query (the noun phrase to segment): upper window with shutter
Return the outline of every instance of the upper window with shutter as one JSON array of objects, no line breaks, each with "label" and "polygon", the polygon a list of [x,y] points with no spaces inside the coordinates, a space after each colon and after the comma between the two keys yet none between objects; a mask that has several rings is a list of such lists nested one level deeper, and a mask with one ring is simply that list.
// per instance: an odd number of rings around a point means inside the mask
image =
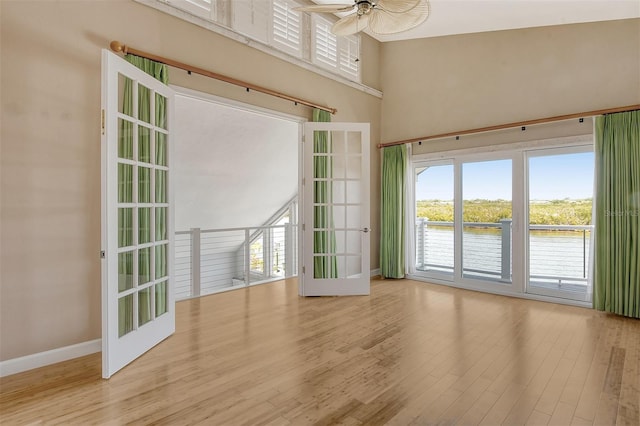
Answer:
[{"label": "upper window with shutter", "polygon": [[359,37],[352,35],[353,36],[341,37],[338,44],[339,56],[338,60],[339,72],[354,79],[359,80]]},{"label": "upper window with shutter", "polygon": [[[360,35],[356,34],[344,37],[338,37],[331,32],[334,20],[315,13],[311,14],[292,10],[301,4],[296,0],[134,0],[171,14],[177,17],[197,24],[223,35],[245,43],[257,41],[253,46],[280,58],[302,66],[308,69],[314,69],[324,75],[330,76],[325,71],[352,81],[360,82],[359,57]],[[154,1],[159,4],[154,7]],[[183,11],[189,12],[189,17]]]},{"label": "upper window with shutter", "polygon": [[189,12],[197,16],[199,16],[212,21],[216,21],[217,18],[216,13],[216,0],[167,0],[166,2],[171,5],[175,6],[175,7]]},{"label": "upper window with shutter", "polygon": [[354,35],[343,37],[337,37],[331,32],[332,22],[326,19],[314,15],[312,26],[312,61],[316,64],[339,74],[352,80],[359,81],[359,35]]},{"label": "upper window with shutter", "polygon": [[338,62],[337,45],[337,38],[331,31],[332,23],[326,19],[313,15],[313,27],[312,32],[313,36],[312,41],[313,62],[322,65],[327,66],[331,69],[337,69]]},{"label": "upper window with shutter", "polygon": [[272,26],[271,30],[273,46],[297,57],[302,57],[302,18],[301,13],[293,10],[298,4],[285,0],[272,0]]}]

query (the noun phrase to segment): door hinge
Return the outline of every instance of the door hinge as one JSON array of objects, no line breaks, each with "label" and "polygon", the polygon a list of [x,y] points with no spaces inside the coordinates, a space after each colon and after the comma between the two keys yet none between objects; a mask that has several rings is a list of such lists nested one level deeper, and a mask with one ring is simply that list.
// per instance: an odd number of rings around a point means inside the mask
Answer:
[{"label": "door hinge", "polygon": [[302,230],[305,231],[305,224],[302,224]]},{"label": "door hinge", "polygon": [[100,251],[100,257],[101,259],[105,259],[106,258],[106,254],[104,250],[102,251]]},{"label": "door hinge", "polygon": [[305,186],[306,182],[306,178],[302,178],[302,185]]},{"label": "door hinge", "polygon": [[106,134],[105,133],[105,111],[103,108],[101,111],[101,125],[102,135]]},{"label": "door hinge", "polygon": [[305,268],[303,265],[302,269],[302,273],[305,274]]}]

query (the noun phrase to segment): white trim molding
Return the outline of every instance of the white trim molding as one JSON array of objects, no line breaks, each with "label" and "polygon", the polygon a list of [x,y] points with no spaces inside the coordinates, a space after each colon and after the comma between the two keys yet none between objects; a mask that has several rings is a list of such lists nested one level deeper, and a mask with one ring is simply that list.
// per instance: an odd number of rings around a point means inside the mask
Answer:
[{"label": "white trim molding", "polygon": [[55,349],[33,354],[0,362],[0,377],[3,377],[65,361],[91,354],[96,353],[101,351],[101,338],[89,341]]}]

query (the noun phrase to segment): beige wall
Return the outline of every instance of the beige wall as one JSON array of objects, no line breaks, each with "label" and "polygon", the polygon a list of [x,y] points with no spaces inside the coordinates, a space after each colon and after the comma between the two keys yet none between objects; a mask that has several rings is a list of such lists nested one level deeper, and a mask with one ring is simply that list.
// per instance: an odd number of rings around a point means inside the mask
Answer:
[{"label": "beige wall", "polygon": [[[334,121],[372,122],[372,147],[378,143],[488,125],[629,104],[640,103],[640,20],[634,20],[465,35],[384,44],[382,48],[365,36],[362,57],[365,82],[385,92],[383,101],[131,1],[5,1],[0,1],[1,27],[1,146],[0,361],[100,338],[100,121],[100,51],[115,39],[145,50],[338,108]],[[171,69],[171,83],[293,114],[309,116],[308,109],[208,79]],[[372,228],[379,231],[379,154],[371,149]],[[373,234],[371,251],[372,269],[378,266],[378,233]],[[448,149],[448,144],[441,142],[432,149]]]},{"label": "beige wall", "polygon": [[[130,1],[1,1],[1,153],[0,361],[100,338],[101,307],[100,300],[100,74],[101,49],[108,47],[110,41],[118,40],[137,48],[212,70],[339,109],[333,121],[372,122],[372,147],[379,142],[381,100],[170,16]],[[256,93],[247,93],[241,88],[171,69],[171,83],[292,114],[310,117],[310,109]],[[365,37],[362,58],[365,82],[378,85],[378,43]],[[377,237],[372,239],[372,268],[378,267]],[[377,155],[372,155],[372,182],[379,182]],[[379,185],[372,184],[372,205],[378,205]],[[376,210],[372,214],[372,228],[379,229]]]},{"label": "beige wall", "polygon": [[[640,103],[640,19],[548,27],[434,38],[382,44],[381,71],[383,98],[381,141],[388,142],[487,126]],[[422,151],[456,149],[465,145],[449,141],[424,142]]]}]

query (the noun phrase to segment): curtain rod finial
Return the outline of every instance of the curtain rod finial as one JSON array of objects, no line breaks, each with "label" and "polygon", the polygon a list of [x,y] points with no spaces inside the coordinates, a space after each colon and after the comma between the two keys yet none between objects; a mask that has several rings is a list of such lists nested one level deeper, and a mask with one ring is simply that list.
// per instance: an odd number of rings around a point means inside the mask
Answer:
[{"label": "curtain rod finial", "polygon": [[113,41],[110,43],[110,47],[113,51],[117,52],[121,52],[123,51],[125,46],[121,43],[118,41]]}]

